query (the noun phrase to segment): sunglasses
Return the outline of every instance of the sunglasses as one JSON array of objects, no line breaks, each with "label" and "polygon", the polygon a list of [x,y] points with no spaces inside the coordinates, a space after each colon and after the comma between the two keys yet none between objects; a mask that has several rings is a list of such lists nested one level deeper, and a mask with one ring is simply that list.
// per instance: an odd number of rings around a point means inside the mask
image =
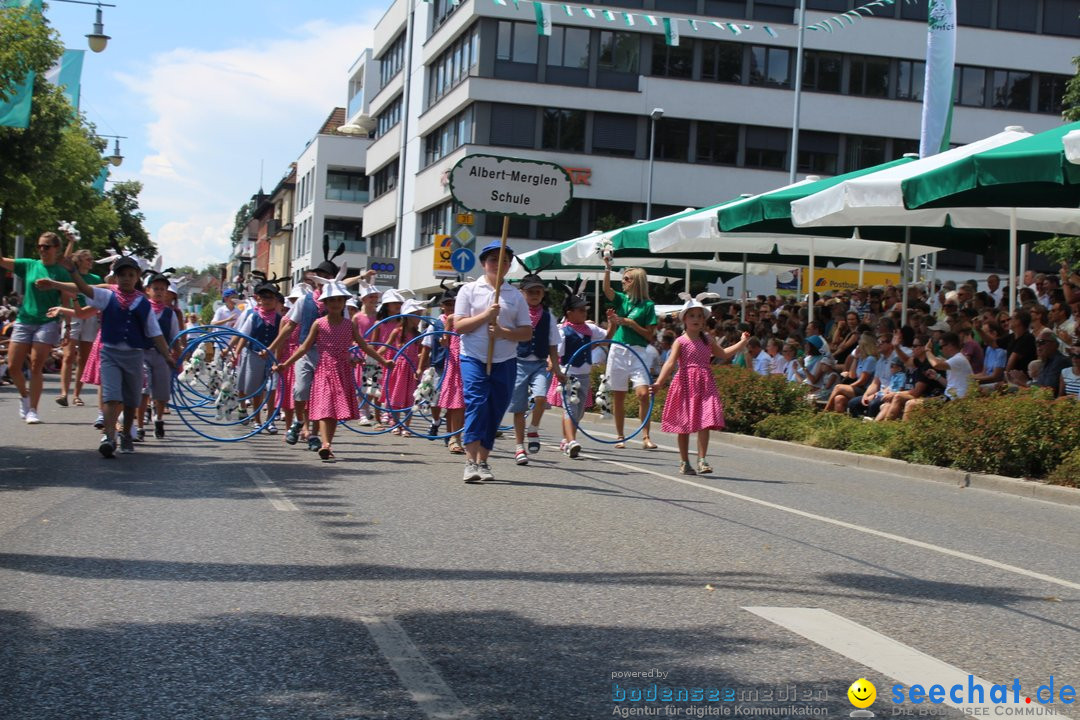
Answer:
[{"label": "sunglasses", "polygon": [[1038,345],[1042,345],[1057,344],[1057,340],[1044,339],[1046,340],[1038,340],[1036,344]]},{"label": "sunglasses", "polygon": [[37,246],[39,250],[45,250],[50,249],[57,248],[60,246],[56,245],[39,245]]}]

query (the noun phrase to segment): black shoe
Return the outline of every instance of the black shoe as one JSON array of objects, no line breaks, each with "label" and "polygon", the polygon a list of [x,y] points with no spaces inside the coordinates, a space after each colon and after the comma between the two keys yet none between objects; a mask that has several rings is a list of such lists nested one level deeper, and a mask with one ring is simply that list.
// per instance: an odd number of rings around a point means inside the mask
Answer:
[{"label": "black shoe", "polygon": [[145,432],[144,428],[137,428],[136,433],[134,440],[138,442],[143,442],[145,439]]},{"label": "black shoe", "polygon": [[98,448],[103,457],[108,458],[113,458],[115,453],[115,444],[105,435],[103,435]]},{"label": "black shoe", "polygon": [[313,435],[308,437],[308,451],[317,451],[321,448],[322,444],[320,439],[317,435]]},{"label": "black shoe", "polygon": [[159,420],[154,422],[154,432],[155,438],[159,439],[163,439],[165,436],[165,425],[164,421]]},{"label": "black shoe", "polygon": [[429,427],[428,434],[430,440],[434,440],[436,435],[438,435],[441,421],[432,421]]}]

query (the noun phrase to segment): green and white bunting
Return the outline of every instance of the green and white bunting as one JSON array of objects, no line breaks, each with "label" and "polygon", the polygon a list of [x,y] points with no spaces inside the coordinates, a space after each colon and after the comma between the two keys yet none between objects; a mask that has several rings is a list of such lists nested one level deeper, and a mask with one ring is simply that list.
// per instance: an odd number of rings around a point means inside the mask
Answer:
[{"label": "green and white bunting", "polygon": [[533,3],[534,7],[538,34],[544,36],[550,36],[552,33],[552,27],[550,5],[544,2],[534,1]]},{"label": "green and white bunting", "polygon": [[669,18],[665,17],[663,20],[665,35],[665,41],[668,46],[678,46],[680,43],[680,36],[678,24],[679,20],[676,18]]}]

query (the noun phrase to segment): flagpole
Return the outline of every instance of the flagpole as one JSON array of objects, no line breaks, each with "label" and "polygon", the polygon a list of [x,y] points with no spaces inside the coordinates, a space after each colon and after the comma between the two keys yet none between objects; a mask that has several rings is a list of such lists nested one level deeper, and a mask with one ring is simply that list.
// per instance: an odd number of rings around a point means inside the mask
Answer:
[{"label": "flagpole", "polygon": [[792,128],[791,156],[789,166],[789,184],[795,184],[798,165],[799,135],[800,127],[801,99],[803,67],[804,44],[805,36],[804,21],[806,9],[806,0],[801,0],[796,22],[798,29],[797,51],[794,90],[794,106]]}]

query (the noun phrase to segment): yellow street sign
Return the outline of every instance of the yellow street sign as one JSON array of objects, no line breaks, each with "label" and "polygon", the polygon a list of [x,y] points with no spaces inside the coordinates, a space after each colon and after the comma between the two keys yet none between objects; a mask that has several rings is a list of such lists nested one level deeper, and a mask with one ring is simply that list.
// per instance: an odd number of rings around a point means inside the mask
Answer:
[{"label": "yellow street sign", "polygon": [[437,277],[456,277],[457,273],[454,268],[451,259],[453,248],[451,236],[442,234],[438,234],[434,236],[433,259],[433,274]]}]

